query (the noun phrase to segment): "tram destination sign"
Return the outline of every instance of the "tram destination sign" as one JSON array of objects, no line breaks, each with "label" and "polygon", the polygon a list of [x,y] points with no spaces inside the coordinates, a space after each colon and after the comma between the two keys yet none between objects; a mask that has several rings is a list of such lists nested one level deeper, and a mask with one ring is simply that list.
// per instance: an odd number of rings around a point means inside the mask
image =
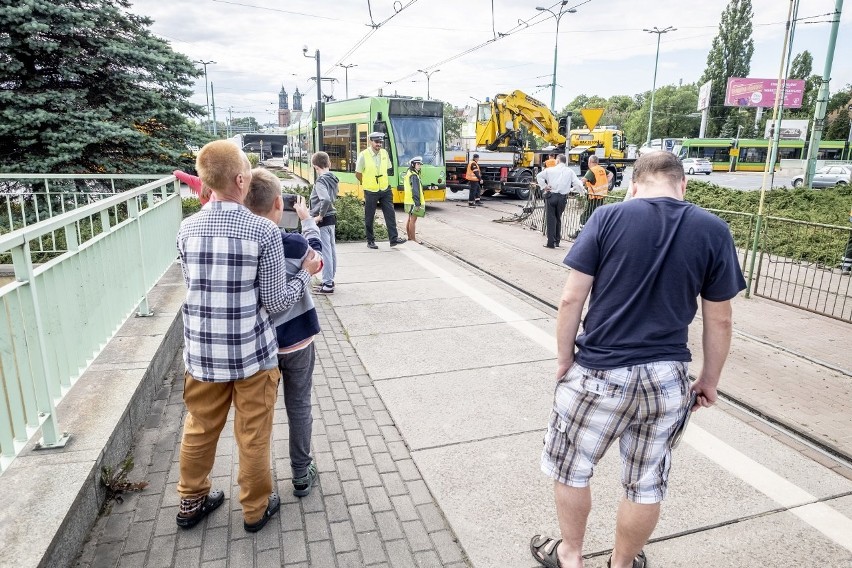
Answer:
[{"label": "tram destination sign", "polygon": [[[762,107],[766,108],[773,107],[778,83],[777,79],[741,78],[732,77],[728,79],[724,106],[752,107]],[[785,108],[801,108],[806,81],[798,79],[788,79],[785,83],[786,87],[784,93],[783,104]]]}]

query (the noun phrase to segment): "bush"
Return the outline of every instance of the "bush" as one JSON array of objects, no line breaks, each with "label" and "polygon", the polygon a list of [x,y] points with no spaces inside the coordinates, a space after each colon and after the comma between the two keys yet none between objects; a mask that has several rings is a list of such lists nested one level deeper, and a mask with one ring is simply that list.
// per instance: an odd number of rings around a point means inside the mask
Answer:
[{"label": "bush", "polygon": [[[366,239],[366,235],[364,223],[364,202],[353,195],[339,195],[335,203],[335,208],[337,213],[336,236],[336,241],[362,241]],[[294,188],[288,188],[287,192],[294,193],[304,196],[307,202],[310,196],[311,190],[310,186],[299,186]],[[380,240],[388,237],[387,229],[383,224],[376,222],[374,230],[376,239]]]},{"label": "bush", "polygon": [[257,167],[260,160],[260,158],[259,154],[253,153],[247,153],[246,155],[250,163],[252,168],[253,168]]},{"label": "bush", "polygon": [[190,197],[186,198],[182,198],[182,203],[183,219],[197,212],[201,209],[201,204],[198,198],[194,197]]}]

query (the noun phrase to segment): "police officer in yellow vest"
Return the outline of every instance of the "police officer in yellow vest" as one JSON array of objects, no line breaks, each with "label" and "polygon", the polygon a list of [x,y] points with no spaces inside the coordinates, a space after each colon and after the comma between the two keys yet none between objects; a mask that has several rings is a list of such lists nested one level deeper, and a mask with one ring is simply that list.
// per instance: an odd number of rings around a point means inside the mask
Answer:
[{"label": "police officer in yellow vest", "polygon": [[388,171],[391,167],[390,159],[387,152],[383,147],[385,135],[380,132],[373,132],[368,135],[369,146],[359,154],[355,168],[356,176],[364,191],[365,209],[365,225],[367,241],[367,246],[372,249],[377,249],[374,236],[374,220],[377,203],[381,207],[388,233],[391,247],[406,242],[406,239],[398,237],[393,202],[393,198],[389,183]]},{"label": "police officer in yellow vest", "polygon": [[583,179],[587,192],[586,203],[580,219],[580,229],[573,233],[569,238],[576,238],[583,227],[596,208],[603,204],[606,196],[608,195],[609,185],[612,174],[599,165],[598,157],[593,155],[588,158],[588,169]]}]

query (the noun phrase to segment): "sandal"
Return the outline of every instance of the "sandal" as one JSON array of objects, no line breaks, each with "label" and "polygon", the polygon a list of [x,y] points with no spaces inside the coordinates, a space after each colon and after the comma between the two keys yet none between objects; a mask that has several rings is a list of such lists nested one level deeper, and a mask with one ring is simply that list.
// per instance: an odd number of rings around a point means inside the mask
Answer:
[{"label": "sandal", "polygon": [[[647,568],[648,566],[647,559],[644,553],[644,551],[640,551],[636,556],[633,561],[632,568]],[[610,568],[611,564],[611,554],[607,561],[607,568]]]},{"label": "sandal", "polygon": [[179,527],[188,529],[193,527],[211,512],[220,506],[224,501],[224,492],[221,490],[215,490],[208,493],[203,499],[204,499],[200,506],[190,515],[185,516],[180,514],[176,515],[176,523]]},{"label": "sandal", "polygon": [[556,539],[539,535],[535,535],[530,542],[530,550],[534,559],[547,568],[560,568],[560,564],[558,559],[557,552],[558,545],[562,542],[562,539]]},{"label": "sandal", "polygon": [[275,515],[280,510],[280,499],[277,493],[273,493],[269,496],[268,505],[262,517],[254,523],[250,523],[244,522],[244,530],[252,533],[260,531],[267,523],[271,517]]}]

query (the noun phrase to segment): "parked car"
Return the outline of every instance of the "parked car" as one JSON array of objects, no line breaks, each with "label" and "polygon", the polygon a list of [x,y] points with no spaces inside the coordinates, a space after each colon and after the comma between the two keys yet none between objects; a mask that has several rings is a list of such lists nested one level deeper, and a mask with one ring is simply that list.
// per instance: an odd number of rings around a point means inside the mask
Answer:
[{"label": "parked car", "polygon": [[[848,166],[826,166],[816,171],[813,178],[811,187],[816,188],[824,188],[847,185],[851,183],[852,173],[852,167]],[[793,178],[791,183],[793,187],[798,188],[804,186],[804,174]]]},{"label": "parked car", "polygon": [[684,172],[691,175],[693,174],[702,173],[706,175],[710,175],[712,171],[712,165],[709,160],[702,158],[686,158],[682,160]]}]

